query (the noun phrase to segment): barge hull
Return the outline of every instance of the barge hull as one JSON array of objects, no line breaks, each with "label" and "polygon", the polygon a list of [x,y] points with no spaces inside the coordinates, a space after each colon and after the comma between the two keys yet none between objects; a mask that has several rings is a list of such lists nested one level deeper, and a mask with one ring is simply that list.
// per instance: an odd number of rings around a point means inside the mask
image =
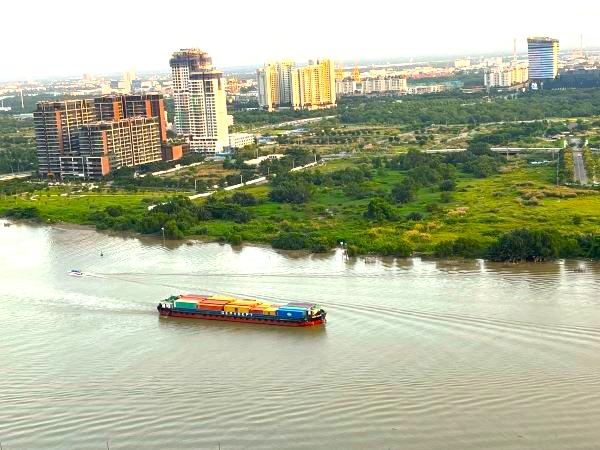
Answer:
[{"label": "barge hull", "polygon": [[271,319],[263,319],[247,317],[239,317],[223,315],[216,315],[197,313],[190,313],[170,310],[166,308],[162,308],[159,312],[162,317],[174,317],[199,319],[225,321],[244,323],[248,323],[279,326],[305,327],[321,325],[325,323],[324,319],[319,319],[304,321],[290,321]]}]

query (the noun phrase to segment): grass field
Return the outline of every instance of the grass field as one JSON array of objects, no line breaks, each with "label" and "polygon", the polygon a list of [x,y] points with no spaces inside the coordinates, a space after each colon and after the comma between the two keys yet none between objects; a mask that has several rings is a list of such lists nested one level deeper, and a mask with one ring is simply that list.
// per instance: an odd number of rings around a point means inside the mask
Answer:
[{"label": "grass field", "polygon": [[0,196],[0,211],[16,207],[36,207],[39,211],[42,219],[51,222],[63,222],[79,224],[94,224],[89,218],[90,213],[96,210],[101,210],[109,206],[119,206],[129,211],[140,213],[144,212],[150,204],[163,200],[168,196],[164,193],[148,192],[129,193],[125,192],[106,192],[74,193],[62,192],[56,189],[37,191],[33,194],[23,194],[15,196]]}]

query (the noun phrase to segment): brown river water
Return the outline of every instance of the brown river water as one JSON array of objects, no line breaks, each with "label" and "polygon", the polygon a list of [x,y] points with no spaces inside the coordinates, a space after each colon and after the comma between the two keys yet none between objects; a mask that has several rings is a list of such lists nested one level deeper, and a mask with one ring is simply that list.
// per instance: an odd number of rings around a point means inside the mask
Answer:
[{"label": "brown river water", "polygon": [[[18,224],[6,228],[0,220],[0,437],[2,450],[53,449],[337,449],[600,449],[600,263],[565,261],[531,265],[506,265],[475,261],[430,261],[418,259],[345,259],[340,252],[325,256],[294,255],[260,247],[194,243],[190,245],[106,235],[92,230]],[[329,315],[326,327],[300,329],[157,317],[156,302],[174,293],[213,293],[235,294],[267,300],[314,301],[323,304]],[[89,274],[79,279],[66,275],[72,267]]]}]

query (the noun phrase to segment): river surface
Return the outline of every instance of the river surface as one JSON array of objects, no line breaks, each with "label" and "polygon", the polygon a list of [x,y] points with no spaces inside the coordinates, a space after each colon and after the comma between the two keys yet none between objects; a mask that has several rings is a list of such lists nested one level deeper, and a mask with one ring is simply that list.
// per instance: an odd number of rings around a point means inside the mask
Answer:
[{"label": "river surface", "polygon": [[[529,265],[502,265],[477,261],[457,262],[414,259],[346,260],[340,252],[326,256],[293,255],[259,247],[195,243],[191,245],[106,235],[92,230],[18,224],[8,227],[0,226],[0,438],[3,450],[52,449],[280,449],[588,449],[600,447],[600,264],[574,261]],[[299,329],[157,317],[156,302],[174,293],[228,293],[269,300],[313,300],[326,306],[329,321],[325,327]],[[91,275],[79,279],[66,274],[75,267]]]}]

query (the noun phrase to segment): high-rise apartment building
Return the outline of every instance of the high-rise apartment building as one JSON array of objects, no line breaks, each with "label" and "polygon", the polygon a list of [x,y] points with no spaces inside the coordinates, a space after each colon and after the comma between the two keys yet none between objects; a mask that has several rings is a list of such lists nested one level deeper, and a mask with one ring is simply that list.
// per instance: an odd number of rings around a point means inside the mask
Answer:
[{"label": "high-rise apartment building", "polygon": [[[174,154],[173,149],[166,144],[166,124],[163,99],[161,94],[144,94],[142,95],[121,95],[100,97],[95,99],[62,101],[58,102],[39,102],[34,113],[35,132],[40,174],[47,177],[88,179],[104,176],[116,168],[133,166],[181,156],[181,152]],[[165,158],[168,153],[171,157]]]},{"label": "high-rise apartment building", "polygon": [[34,122],[39,171],[42,176],[55,177],[61,177],[61,158],[77,155],[79,151],[79,128],[83,125],[94,121],[94,107],[93,100],[69,100],[53,102],[41,102],[37,104],[37,108],[34,114]]},{"label": "high-rise apartment building", "polygon": [[296,109],[316,109],[336,107],[335,72],[334,61],[330,59],[322,59],[313,64],[298,68],[292,73],[292,87],[293,91],[292,106]]},{"label": "high-rise apartment building", "polygon": [[383,76],[381,77],[367,78],[362,81],[362,94],[381,93],[391,93],[406,94],[408,90],[407,81],[405,77],[391,76],[387,77]]},{"label": "high-rise apartment building", "polygon": [[280,106],[279,91],[279,86],[277,82],[277,76],[276,65],[268,63],[262,68],[257,69],[258,102],[260,107],[270,112],[273,111]]},{"label": "high-rise apartment building", "polygon": [[105,121],[120,120],[121,118],[144,117],[150,118],[154,117],[158,119],[161,143],[167,141],[165,108],[162,94],[131,94],[129,95],[111,95],[100,97],[94,99],[95,112],[96,120]]},{"label": "high-rise apartment building", "polygon": [[279,107],[288,107],[292,106],[293,90],[292,80],[295,63],[291,61],[282,61],[284,62],[266,63],[263,68],[257,69],[257,77],[259,97],[259,106],[269,111],[273,111]]},{"label": "high-rise apartment building", "polygon": [[81,167],[77,168],[78,172],[73,174],[64,174],[88,178],[98,178],[106,175],[112,170],[124,167],[132,167],[162,160],[160,137],[159,122],[156,117],[138,117],[126,118],[109,121],[98,121],[82,126],[79,131],[79,139]]},{"label": "high-rise apartment building", "polygon": [[534,82],[541,82],[554,79],[558,73],[558,61],[559,43],[558,39],[546,37],[530,37],[527,39],[528,45],[529,79]]},{"label": "high-rise apartment building", "polygon": [[175,108],[175,126],[177,134],[186,137],[192,151],[208,154],[214,154],[222,151],[229,145],[228,131],[229,121],[226,104],[226,83],[222,72],[213,68],[211,59],[207,53],[198,49],[183,49],[174,53],[170,61],[173,79],[173,93]]},{"label": "high-rise apartment building", "polygon": [[319,60],[316,64],[311,62],[308,66],[295,68],[295,62],[289,61],[267,63],[261,68],[257,70],[257,76],[259,99],[259,106],[268,111],[273,111],[280,107],[291,107],[295,109],[315,109],[332,107],[336,104],[335,81],[335,69],[333,61],[329,59]]},{"label": "high-rise apartment building", "polygon": [[488,88],[498,87],[500,88],[520,85],[528,81],[528,63],[520,62],[515,60],[510,65],[500,64],[486,70],[484,74],[484,85]]}]

